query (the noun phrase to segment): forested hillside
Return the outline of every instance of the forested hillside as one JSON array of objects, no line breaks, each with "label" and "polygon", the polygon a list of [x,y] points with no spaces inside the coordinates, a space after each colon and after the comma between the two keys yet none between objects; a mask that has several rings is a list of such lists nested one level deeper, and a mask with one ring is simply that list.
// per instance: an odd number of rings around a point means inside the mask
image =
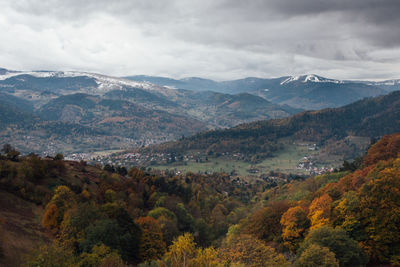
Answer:
[{"label": "forested hillside", "polygon": [[[63,161],[61,155],[51,158],[42,159],[34,155],[20,157],[11,146],[4,146],[0,162],[0,202],[9,204],[0,207],[1,225],[1,263],[11,267],[13,263],[29,266],[122,266],[138,264],[144,266],[364,266],[368,263],[383,263],[400,264],[400,212],[400,157],[400,133],[381,138],[364,157],[350,164],[346,163],[340,171],[305,179],[294,179],[271,186],[263,181],[246,182],[225,174],[205,175],[150,172],[134,168],[129,170],[119,167],[107,166],[103,169],[76,162]],[[32,210],[23,218],[21,212],[30,206]]]},{"label": "forested hillside", "polygon": [[389,95],[365,99],[340,108],[304,112],[287,118],[243,124],[230,129],[204,132],[175,142],[171,142],[147,148],[141,151],[160,152],[171,152],[184,154],[191,150],[200,151],[211,155],[216,152],[221,153],[242,153],[250,157],[257,154],[260,158],[271,156],[273,152],[280,149],[279,139],[289,137],[294,140],[307,141],[323,145],[328,141],[335,141],[342,140],[348,136],[360,136],[373,138],[400,131],[400,92],[394,92]]}]

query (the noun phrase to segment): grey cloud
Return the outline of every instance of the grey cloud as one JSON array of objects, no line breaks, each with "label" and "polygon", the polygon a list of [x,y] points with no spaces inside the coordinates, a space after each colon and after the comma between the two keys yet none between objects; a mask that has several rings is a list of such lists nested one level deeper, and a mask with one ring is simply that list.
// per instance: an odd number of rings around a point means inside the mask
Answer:
[{"label": "grey cloud", "polygon": [[[32,69],[36,65],[42,67],[62,67],[91,70],[113,74],[124,75],[137,73],[160,74],[171,76],[196,75],[222,79],[249,76],[274,76],[312,72],[350,79],[352,74],[358,78],[383,77],[386,69],[387,76],[399,73],[400,23],[400,2],[396,0],[256,0],[249,1],[229,0],[204,0],[200,1],[168,0],[157,1],[147,0],[82,0],[0,0],[3,9],[0,13],[0,28],[4,33],[0,38],[0,61]],[[34,54],[35,49],[42,52]]]}]

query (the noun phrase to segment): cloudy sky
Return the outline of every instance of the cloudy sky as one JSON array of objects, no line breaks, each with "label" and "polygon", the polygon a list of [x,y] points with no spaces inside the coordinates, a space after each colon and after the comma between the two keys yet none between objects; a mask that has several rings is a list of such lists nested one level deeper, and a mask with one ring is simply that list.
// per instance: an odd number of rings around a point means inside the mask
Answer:
[{"label": "cloudy sky", "polygon": [[0,67],[22,70],[82,70],[118,76],[140,74],[165,76],[179,78],[190,76],[198,76],[220,80],[240,78],[248,76],[267,77],[313,73],[340,79],[375,79],[400,78],[400,0],[394,0],[220,0],[80,0],[0,0]]}]

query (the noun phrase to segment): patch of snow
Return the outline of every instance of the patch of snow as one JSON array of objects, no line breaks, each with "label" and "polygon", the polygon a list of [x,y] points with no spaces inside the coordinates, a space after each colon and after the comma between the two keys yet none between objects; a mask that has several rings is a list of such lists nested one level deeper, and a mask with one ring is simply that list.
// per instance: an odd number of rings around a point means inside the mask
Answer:
[{"label": "patch of snow", "polygon": [[174,90],[178,89],[178,88],[174,86],[170,86],[164,85],[164,87],[170,89]]},{"label": "patch of snow", "polygon": [[367,84],[371,85],[383,85],[392,86],[400,84],[400,79],[394,79],[390,80],[388,80],[377,82],[373,82]]},{"label": "patch of snow", "polygon": [[300,79],[300,76],[290,76],[290,77],[286,79],[280,83],[281,85],[286,84],[291,82],[296,81]]},{"label": "patch of snow", "polygon": [[321,81],[318,76],[312,75],[307,75],[303,81],[304,82],[310,81],[313,82],[321,82]]}]

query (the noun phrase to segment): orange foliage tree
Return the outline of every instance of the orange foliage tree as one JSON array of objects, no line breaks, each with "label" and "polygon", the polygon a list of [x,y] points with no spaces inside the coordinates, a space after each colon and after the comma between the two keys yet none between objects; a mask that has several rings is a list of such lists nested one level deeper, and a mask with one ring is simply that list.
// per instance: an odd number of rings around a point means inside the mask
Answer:
[{"label": "orange foliage tree", "polygon": [[282,226],[282,237],[284,241],[284,245],[292,251],[296,251],[301,240],[304,239],[306,231],[310,227],[310,222],[307,217],[308,210],[305,207],[297,206],[288,209],[282,216],[280,221]]},{"label": "orange foliage tree", "polygon": [[245,224],[243,229],[245,234],[250,234],[260,239],[267,241],[271,241],[277,236],[281,235],[281,226],[280,222],[282,214],[288,210],[289,206],[288,202],[276,202],[267,207],[262,208],[253,213]]},{"label": "orange foliage tree", "polygon": [[50,203],[46,208],[42,221],[42,225],[44,228],[51,229],[55,229],[59,226],[58,219],[59,214],[58,209],[56,205],[52,203]]},{"label": "orange foliage tree", "polygon": [[400,152],[400,133],[395,133],[397,134],[387,135],[381,138],[376,144],[372,145],[367,154],[364,158],[364,165],[368,166],[378,162],[378,161],[382,160],[386,160],[397,157],[399,152]]}]

